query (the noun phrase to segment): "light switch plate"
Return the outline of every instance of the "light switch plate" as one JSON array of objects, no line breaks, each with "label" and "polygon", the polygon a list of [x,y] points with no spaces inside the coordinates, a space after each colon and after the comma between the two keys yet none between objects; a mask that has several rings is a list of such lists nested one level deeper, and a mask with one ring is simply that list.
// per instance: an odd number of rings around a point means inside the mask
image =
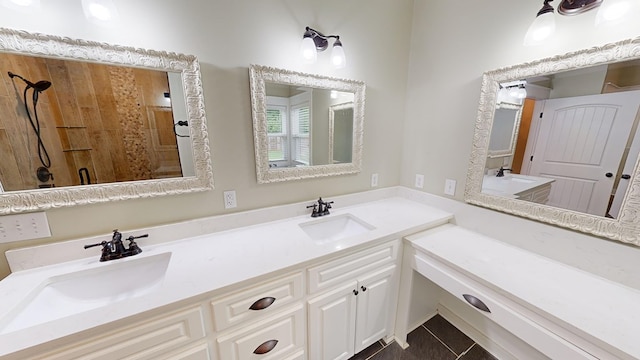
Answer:
[{"label": "light switch plate", "polygon": [[415,177],[415,187],[418,188],[423,188],[424,186],[424,175],[420,174],[416,174]]},{"label": "light switch plate", "polygon": [[445,194],[453,196],[455,195],[456,181],[457,180],[450,179],[446,179],[445,183],[445,187],[444,190]]},{"label": "light switch plate", "polygon": [[377,187],[378,185],[378,175],[379,174],[375,173],[371,175],[371,187]]},{"label": "light switch plate", "polygon": [[48,237],[50,237],[51,233],[45,212],[36,212],[30,213],[0,216],[0,243],[4,243]]}]

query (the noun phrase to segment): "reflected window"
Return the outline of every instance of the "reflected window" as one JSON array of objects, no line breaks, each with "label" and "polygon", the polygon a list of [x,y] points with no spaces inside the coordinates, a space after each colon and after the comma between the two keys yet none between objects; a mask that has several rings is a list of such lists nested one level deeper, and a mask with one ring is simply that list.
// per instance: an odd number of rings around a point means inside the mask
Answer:
[{"label": "reflected window", "polygon": [[287,142],[287,126],[286,108],[285,106],[269,105],[267,109],[267,123],[268,145],[268,157],[270,162],[279,161],[285,161],[288,159]]},{"label": "reflected window", "polygon": [[311,153],[310,138],[311,140],[311,96],[310,91],[304,93],[286,98],[287,97],[267,96],[267,120],[268,154],[269,163],[271,167],[281,167],[304,166],[310,165]]},{"label": "reflected window", "polygon": [[309,165],[310,153],[310,141],[309,137],[310,133],[310,110],[308,102],[306,104],[295,106],[291,112],[292,131],[291,135],[293,144],[292,148],[293,150],[293,158],[295,162],[306,165]]}]

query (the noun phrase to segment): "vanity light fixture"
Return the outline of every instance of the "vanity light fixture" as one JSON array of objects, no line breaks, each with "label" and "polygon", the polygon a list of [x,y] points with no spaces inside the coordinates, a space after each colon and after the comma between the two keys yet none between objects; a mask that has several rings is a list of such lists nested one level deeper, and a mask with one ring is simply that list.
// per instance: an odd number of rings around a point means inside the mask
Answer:
[{"label": "vanity light fixture", "polygon": [[100,24],[105,24],[117,20],[118,14],[116,7],[112,0],[82,0],[82,7],[86,18],[92,22]]},{"label": "vanity light fixture", "polygon": [[500,88],[497,95],[497,103],[504,103],[502,102],[510,103],[514,103],[513,99],[516,99],[518,103],[527,96],[527,92],[525,87],[526,81],[524,80],[519,80],[506,83],[499,83]]},{"label": "vanity light fixture", "polygon": [[[557,8],[559,14],[570,16],[581,14],[596,8],[600,8],[596,16],[595,25],[601,25],[607,23],[615,23],[631,12],[631,8],[636,4],[637,0],[562,0]],[[526,46],[536,45],[541,43],[552,35],[555,31],[554,9],[549,3],[554,0],[545,0],[542,7],[525,35],[524,44]]]},{"label": "vanity light fixture", "polygon": [[325,35],[307,26],[306,28],[301,45],[300,50],[303,61],[308,64],[314,64],[317,60],[317,52],[326,50],[328,48],[329,38],[334,38],[335,40],[333,44],[331,55],[331,62],[338,69],[346,67],[346,59],[343,47],[338,35]]}]

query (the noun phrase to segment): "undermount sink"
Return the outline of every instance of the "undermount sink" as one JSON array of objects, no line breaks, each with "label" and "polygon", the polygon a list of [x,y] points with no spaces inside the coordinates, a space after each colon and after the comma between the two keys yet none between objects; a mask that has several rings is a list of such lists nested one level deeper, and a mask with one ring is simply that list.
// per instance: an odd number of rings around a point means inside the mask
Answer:
[{"label": "undermount sink", "polygon": [[[101,307],[106,307],[120,301],[137,297],[148,293],[161,286],[172,254],[168,252],[139,258],[132,257],[105,263],[95,268],[50,277],[34,290],[30,296],[13,312],[13,316],[2,327],[0,333],[6,333]],[[105,310],[105,317],[109,312]]]},{"label": "undermount sink", "polygon": [[302,229],[312,240],[318,244],[324,244],[332,242],[352,236],[359,235],[374,229],[373,226],[365,222],[350,214],[341,214],[299,224]]},{"label": "undermount sink", "polygon": [[536,180],[519,177],[512,175],[509,177],[504,179],[506,180],[523,183],[534,183]]}]

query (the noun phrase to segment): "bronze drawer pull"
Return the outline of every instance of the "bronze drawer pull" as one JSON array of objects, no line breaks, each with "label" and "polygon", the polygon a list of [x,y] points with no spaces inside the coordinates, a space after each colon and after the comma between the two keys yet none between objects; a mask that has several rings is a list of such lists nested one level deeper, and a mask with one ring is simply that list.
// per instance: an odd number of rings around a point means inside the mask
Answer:
[{"label": "bronze drawer pull", "polygon": [[263,310],[267,308],[273,304],[275,302],[276,298],[272,297],[265,297],[258,300],[251,305],[249,309],[252,310]]},{"label": "bronze drawer pull", "polygon": [[464,299],[470,304],[480,310],[486,312],[491,313],[490,309],[479,299],[474,296],[467,294],[463,294]]},{"label": "bronze drawer pull", "polygon": [[259,355],[265,354],[273,350],[279,341],[274,339],[275,340],[269,340],[263,343],[256,348],[253,353]]}]

